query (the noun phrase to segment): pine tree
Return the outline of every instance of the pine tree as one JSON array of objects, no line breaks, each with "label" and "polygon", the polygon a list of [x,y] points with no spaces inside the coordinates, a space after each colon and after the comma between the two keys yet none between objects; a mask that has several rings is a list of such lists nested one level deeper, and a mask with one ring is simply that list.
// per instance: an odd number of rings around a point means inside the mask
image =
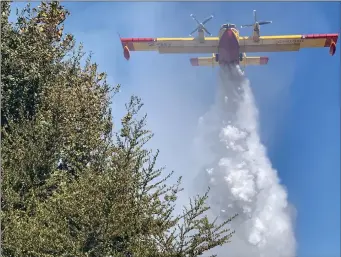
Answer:
[{"label": "pine tree", "polygon": [[205,204],[207,195],[195,197],[181,215],[175,215],[174,210],[178,194],[181,190],[181,177],[175,185],[168,185],[168,179],[173,173],[164,176],[164,169],[156,167],[158,152],[154,153],[144,145],[154,136],[146,127],[146,115],[139,119],[141,109],[143,105],[140,98],[134,95],[126,106],[126,113],[121,122],[121,129],[115,132],[111,117],[110,103],[120,86],[111,87],[106,80],[106,74],[99,71],[89,55],[83,68],[81,61],[85,55],[80,44],[77,49],[73,35],[63,35],[64,22],[69,13],[58,2],[42,3],[36,8],[27,7],[19,14],[15,24],[8,21],[10,6],[8,2],[1,2],[1,76],[2,98],[1,105],[2,139],[1,143],[2,179],[1,217],[2,229],[2,256],[135,256],[144,257],[163,256],[167,257],[198,256],[210,249],[228,242],[233,234],[226,226],[233,217],[220,224],[209,221],[205,214],[209,208]]}]

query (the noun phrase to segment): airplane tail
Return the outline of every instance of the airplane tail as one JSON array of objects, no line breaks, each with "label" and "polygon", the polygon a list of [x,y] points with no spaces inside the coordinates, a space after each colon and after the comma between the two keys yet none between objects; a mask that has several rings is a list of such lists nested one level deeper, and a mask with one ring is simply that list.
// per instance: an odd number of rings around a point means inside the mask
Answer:
[{"label": "airplane tail", "polygon": [[[214,67],[219,66],[219,62],[217,62],[215,57],[214,55],[211,57],[203,57],[191,58],[190,61],[192,66],[209,66]],[[268,62],[269,58],[267,57],[246,57],[244,56],[243,60],[238,64],[241,66],[260,65],[266,65]]]}]

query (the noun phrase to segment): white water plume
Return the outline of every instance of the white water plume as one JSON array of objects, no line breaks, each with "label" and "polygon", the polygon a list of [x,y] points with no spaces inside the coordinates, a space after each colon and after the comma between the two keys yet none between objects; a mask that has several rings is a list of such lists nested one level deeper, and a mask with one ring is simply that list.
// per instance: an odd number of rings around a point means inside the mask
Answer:
[{"label": "white water plume", "polygon": [[293,210],[287,201],[287,195],[285,189],[281,186],[276,171],[272,167],[267,155],[265,147],[261,143],[258,131],[258,115],[249,83],[238,67],[220,69],[218,90],[215,103],[208,112],[199,120],[199,133],[196,139],[197,158],[201,171],[197,181],[204,188],[211,187],[209,203],[214,216],[218,215],[222,218],[226,218],[235,214],[239,214],[231,225],[236,232],[232,238],[232,242],[218,249],[218,256],[247,257],[295,257],[296,243],[293,228]]}]

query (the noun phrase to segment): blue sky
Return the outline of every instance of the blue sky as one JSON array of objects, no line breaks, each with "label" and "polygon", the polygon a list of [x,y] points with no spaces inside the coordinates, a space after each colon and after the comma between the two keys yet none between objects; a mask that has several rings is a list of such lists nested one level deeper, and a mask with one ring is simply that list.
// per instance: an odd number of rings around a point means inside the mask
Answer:
[{"label": "blue sky", "polygon": [[[195,13],[200,21],[212,13],[216,17],[207,24],[207,28],[212,34],[217,34],[221,23],[232,22],[238,25],[252,22],[252,9],[257,9],[258,19],[272,20],[273,24],[261,27],[261,35],[289,34],[340,33],[340,3],[306,2],[263,3],[207,2],[140,3],[96,2],[72,2],[63,4],[72,12],[65,25],[66,31],[73,33],[78,41],[83,42],[86,50],[94,52],[94,59],[103,71],[107,71],[111,83],[122,83],[122,92],[113,105],[114,109],[114,120],[118,121],[123,113],[123,105],[133,93],[141,96],[145,103],[145,110],[149,116],[148,126],[156,133],[153,146],[161,149],[160,164],[175,170],[177,175],[184,175],[185,185],[189,184],[193,177],[185,171],[190,169],[189,146],[192,142],[198,118],[206,112],[214,99],[216,71],[210,68],[201,67],[195,68],[190,66],[189,58],[198,55],[160,55],[156,53],[131,53],[131,61],[124,60],[117,32],[123,37],[177,37],[186,36],[196,27],[188,14]],[[340,256],[340,109],[339,101],[340,71],[340,48],[334,57],[329,56],[327,47],[320,49],[304,49],[298,52],[261,54],[270,57],[268,67],[247,67],[246,72],[252,87],[260,113],[261,138],[268,149],[269,156],[289,194],[289,201],[297,208],[296,234],[298,245],[298,256],[303,257],[323,256],[328,257]],[[241,35],[247,35],[251,33],[250,29],[241,29]]]}]

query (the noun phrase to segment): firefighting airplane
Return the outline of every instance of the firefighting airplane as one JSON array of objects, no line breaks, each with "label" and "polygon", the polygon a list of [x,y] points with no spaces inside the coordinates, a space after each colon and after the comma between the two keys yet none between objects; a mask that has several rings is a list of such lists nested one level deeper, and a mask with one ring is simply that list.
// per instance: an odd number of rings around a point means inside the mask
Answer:
[{"label": "firefighting airplane", "polygon": [[[253,32],[252,36],[246,37],[242,37],[234,24],[223,24],[220,29],[218,37],[205,37],[205,33],[211,35],[204,25],[213,18],[213,16],[207,17],[204,21],[200,23],[193,14],[191,16],[198,26],[190,35],[190,37],[180,38],[121,38],[124,56],[128,61],[130,58],[130,51],[157,51],[162,54],[171,53],[213,53],[213,57],[207,57],[191,58],[190,63],[194,66],[228,66],[232,64],[239,64],[240,66],[257,65],[264,65],[268,63],[268,57],[247,57],[245,53],[256,52],[271,52],[298,51],[302,48],[306,48],[329,47],[329,53],[333,56],[336,51],[336,45],[338,38],[338,34],[324,34],[292,35],[260,36],[260,26],[272,23],[271,21],[257,21],[256,14],[256,10],[253,11],[254,19],[254,23],[240,27],[253,27]],[[193,32],[198,32],[198,37],[192,37]]]}]

